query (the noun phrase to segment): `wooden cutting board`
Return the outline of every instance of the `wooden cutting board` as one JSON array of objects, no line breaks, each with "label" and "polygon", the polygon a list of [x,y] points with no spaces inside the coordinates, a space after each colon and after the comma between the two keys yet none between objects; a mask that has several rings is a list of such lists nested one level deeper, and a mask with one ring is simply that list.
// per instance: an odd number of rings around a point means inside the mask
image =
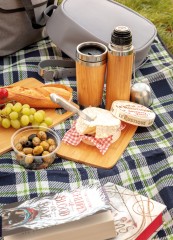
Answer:
[{"label": "wooden cutting board", "polygon": [[[0,126],[0,155],[9,151],[10,149],[11,151],[11,142],[10,144],[11,137],[16,130],[12,128],[6,129],[5,129]],[[53,119],[53,123],[52,126],[54,126],[64,121],[73,115],[75,113],[70,112],[66,112],[63,114],[59,114],[54,110],[56,109],[45,109],[46,115],[51,117]],[[39,81],[33,78],[28,79],[30,80],[26,79],[22,80],[12,85],[31,87],[37,87],[43,84]]]},{"label": "wooden cutting board", "polygon": [[104,155],[102,155],[96,147],[92,146],[90,146],[81,142],[78,146],[74,146],[66,144],[62,142],[61,143],[60,148],[59,148],[57,153],[60,157],[80,163],[96,167],[108,169],[112,168],[117,162],[126,148],[133,136],[137,128],[137,126],[127,124],[125,128],[126,129],[123,129],[120,137],[117,141],[112,144]]},{"label": "wooden cutting board", "polygon": [[[108,151],[103,155],[99,151],[96,147],[91,146],[81,143],[76,147],[72,146],[73,145],[68,145],[62,142],[58,151],[57,155],[65,159],[84,164],[95,167],[98,167],[108,169],[112,168],[117,162],[126,148],[133,136],[137,128],[138,127],[128,124],[127,124],[125,129],[123,130],[121,135],[119,139],[109,147]],[[16,130],[12,128],[6,129],[0,127],[0,155],[10,150],[11,150],[11,146],[10,141],[12,135]],[[53,120],[53,126],[64,121],[74,114],[71,112],[66,112],[63,114],[59,114],[53,109],[46,109],[46,114],[50,116]],[[42,84],[41,82],[35,79],[26,79],[13,84],[14,85],[23,86],[27,86],[36,87]]]}]

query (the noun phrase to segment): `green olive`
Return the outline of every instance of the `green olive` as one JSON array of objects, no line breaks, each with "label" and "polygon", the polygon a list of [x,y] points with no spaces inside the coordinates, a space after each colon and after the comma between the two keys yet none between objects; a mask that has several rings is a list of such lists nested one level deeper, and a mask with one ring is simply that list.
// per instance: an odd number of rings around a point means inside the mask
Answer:
[{"label": "green olive", "polygon": [[31,164],[34,160],[34,156],[32,154],[28,154],[25,158],[25,163],[27,164]]},{"label": "green olive", "polygon": [[34,137],[32,140],[32,142],[34,146],[38,146],[39,145],[41,141],[38,137]]},{"label": "green olive", "polygon": [[15,146],[15,147],[18,151],[22,151],[23,149],[23,147],[21,143],[19,141]]},{"label": "green olive", "polygon": [[24,156],[25,157],[23,152],[20,152],[16,154],[16,159],[17,161],[21,161],[24,160]]},{"label": "green olive", "polygon": [[[51,162],[52,164],[52,156],[49,155],[51,154],[47,151],[45,151],[42,153],[43,159],[43,161],[50,164]],[[53,160],[54,160],[54,159],[53,158]]]},{"label": "green olive", "polygon": [[43,140],[40,144],[43,148],[44,150],[48,150],[50,145],[49,144],[48,142],[44,141]]},{"label": "green olive", "polygon": [[22,145],[26,143],[28,141],[28,137],[24,136],[23,136],[19,139],[19,143],[23,144]]},{"label": "green olive", "polygon": [[50,144],[48,145],[56,145],[56,143],[54,139],[50,138],[46,141]]},{"label": "green olive", "polygon": [[47,139],[47,135],[44,131],[40,131],[37,133],[37,137],[41,140],[46,140]]},{"label": "green olive", "polygon": [[30,154],[32,154],[33,150],[33,148],[23,148],[23,151],[25,155]]},{"label": "green olive", "polygon": [[41,155],[43,151],[43,147],[41,146],[37,146],[35,147],[34,147],[33,151],[33,155],[37,156],[35,155]]},{"label": "green olive", "polygon": [[56,149],[56,145],[51,145],[48,150],[50,153],[54,151]]}]

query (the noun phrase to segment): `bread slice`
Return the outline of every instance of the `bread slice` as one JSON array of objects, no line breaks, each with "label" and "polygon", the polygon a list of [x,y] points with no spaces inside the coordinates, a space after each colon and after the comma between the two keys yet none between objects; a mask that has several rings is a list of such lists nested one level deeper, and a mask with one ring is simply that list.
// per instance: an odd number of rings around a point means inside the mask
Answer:
[{"label": "bread slice", "polygon": [[103,109],[95,107],[90,107],[86,108],[82,111],[91,117],[95,117],[93,121],[89,121],[82,119],[84,118],[79,117],[76,122],[76,129],[79,134],[86,134],[91,135],[95,134],[95,138],[104,138],[108,137],[112,135],[113,137],[113,139],[117,139],[117,137],[119,137],[121,132],[120,128],[121,122],[118,118],[114,117],[110,111]]},{"label": "bread slice", "polygon": [[0,100],[0,105],[2,102],[2,104],[8,101],[12,101],[13,100],[22,104],[29,104],[31,108],[32,107],[37,108],[61,108],[61,106],[57,104],[52,102],[50,98],[50,93],[55,93],[66,99],[67,101],[71,101],[72,99],[72,92],[73,92],[72,88],[62,84],[46,84],[42,85],[39,87],[30,87],[14,86],[12,85],[4,87],[7,89],[8,93],[8,97],[4,100]]}]

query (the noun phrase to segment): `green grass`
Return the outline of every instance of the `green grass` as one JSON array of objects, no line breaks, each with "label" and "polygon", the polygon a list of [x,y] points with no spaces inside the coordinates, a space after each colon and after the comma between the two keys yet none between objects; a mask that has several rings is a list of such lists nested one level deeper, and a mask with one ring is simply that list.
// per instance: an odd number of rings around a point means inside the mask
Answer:
[{"label": "green grass", "polygon": [[116,2],[118,2],[134,10],[151,21],[156,27],[159,35],[163,42],[166,46],[169,51],[173,54],[173,0],[116,0]]}]

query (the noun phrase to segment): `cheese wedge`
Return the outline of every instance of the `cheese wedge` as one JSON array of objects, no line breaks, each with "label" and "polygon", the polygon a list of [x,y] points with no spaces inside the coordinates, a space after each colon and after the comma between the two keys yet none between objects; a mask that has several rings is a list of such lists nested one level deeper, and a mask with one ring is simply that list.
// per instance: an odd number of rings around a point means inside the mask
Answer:
[{"label": "cheese wedge", "polygon": [[93,137],[98,138],[104,138],[108,137],[112,135],[115,142],[115,140],[120,137],[121,132],[120,128],[121,122],[118,118],[114,117],[110,111],[103,109],[95,107],[88,107],[82,111],[91,117],[95,119],[92,121],[87,121],[80,117],[77,120],[76,125],[76,129],[79,134],[83,134],[96,135]]}]

